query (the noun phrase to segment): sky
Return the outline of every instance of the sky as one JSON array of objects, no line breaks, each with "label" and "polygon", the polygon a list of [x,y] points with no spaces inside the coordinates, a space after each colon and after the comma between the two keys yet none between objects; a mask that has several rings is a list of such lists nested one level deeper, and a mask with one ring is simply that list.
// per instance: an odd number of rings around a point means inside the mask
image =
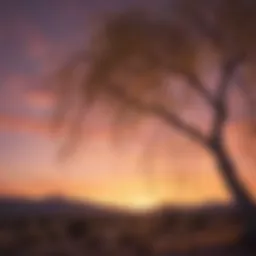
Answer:
[{"label": "sky", "polygon": [[[49,121],[54,109],[55,98],[48,86],[51,75],[76,52],[86,47],[95,27],[106,14],[137,6],[148,8],[156,8],[154,1],[96,0],[92,1],[72,0],[11,0],[7,1],[3,0],[0,4],[0,120],[0,196],[23,196],[30,197],[65,196],[124,206],[143,207],[165,203],[201,203],[228,200],[229,196],[209,154],[188,140],[177,135],[167,127],[163,127],[154,119],[143,122],[134,139],[129,136],[132,132],[128,131],[126,135],[127,141],[119,148],[113,145],[107,114],[103,108],[88,116],[87,129],[84,138],[73,156],[62,163],[58,162],[57,156],[61,143],[61,138],[52,134],[49,129]],[[227,142],[238,163],[241,170],[252,170],[251,163],[242,152],[239,137],[239,126],[233,123],[228,131]],[[251,181],[253,176],[249,171],[243,173],[243,177],[247,183]],[[145,157],[144,162],[142,157],[146,147],[152,149]],[[150,139],[152,133],[157,134],[153,143]],[[162,4],[158,3],[157,7],[163,7],[164,0]],[[249,185],[253,189],[253,182]]]}]

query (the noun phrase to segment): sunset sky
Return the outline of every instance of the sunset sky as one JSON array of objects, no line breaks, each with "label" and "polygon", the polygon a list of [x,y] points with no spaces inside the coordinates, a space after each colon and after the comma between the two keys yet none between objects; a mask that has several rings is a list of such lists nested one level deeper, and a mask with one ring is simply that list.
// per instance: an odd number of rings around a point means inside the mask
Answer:
[{"label": "sunset sky", "polygon": [[[209,155],[191,142],[178,136],[172,131],[158,124],[156,120],[146,120],[133,140],[129,138],[119,149],[113,145],[111,131],[106,113],[100,109],[88,117],[88,129],[83,140],[74,155],[61,164],[57,160],[57,152],[60,146],[60,138],[49,132],[49,122],[54,106],[54,96],[47,86],[50,76],[75,52],[86,47],[88,41],[97,23],[108,13],[139,5],[148,8],[155,8],[153,1],[97,0],[92,1],[74,0],[46,0],[42,1],[28,0],[12,0],[0,2],[0,82],[0,194],[4,195],[36,197],[58,195],[94,200],[106,203],[137,207],[154,205],[167,202],[178,203],[209,202],[228,199],[228,194]],[[253,188],[253,179],[252,164],[241,148],[239,137],[241,126],[233,122],[228,129],[227,143],[244,175],[245,181]],[[150,147],[149,138],[153,131],[157,134],[156,143],[152,144],[154,149],[146,156],[146,160],[142,161],[141,153],[145,147]],[[164,6],[158,3],[158,7]],[[235,111],[239,112],[240,108]]]}]

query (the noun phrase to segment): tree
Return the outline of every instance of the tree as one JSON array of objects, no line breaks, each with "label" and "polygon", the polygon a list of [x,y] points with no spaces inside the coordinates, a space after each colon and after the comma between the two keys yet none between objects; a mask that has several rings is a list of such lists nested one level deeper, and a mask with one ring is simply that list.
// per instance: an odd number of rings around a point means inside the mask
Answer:
[{"label": "tree", "polygon": [[[80,84],[80,97],[84,105],[80,109],[90,106],[99,101],[109,103],[111,107],[117,111],[117,121],[120,122],[132,112],[138,113],[139,118],[149,114],[155,116],[174,129],[198,143],[207,150],[215,158],[218,169],[229,190],[238,204],[241,208],[250,226],[256,227],[252,212],[255,213],[254,202],[252,194],[238,176],[236,167],[225,147],[224,138],[224,128],[229,117],[228,106],[228,99],[236,87],[246,99],[249,110],[253,113],[256,89],[254,85],[254,71],[256,43],[256,2],[251,0],[225,0],[221,1],[199,0],[194,1],[184,0],[173,0],[167,12],[162,17],[143,12],[129,12],[117,15],[108,20],[105,25],[91,45],[89,66],[83,70],[88,72]],[[212,126],[206,135],[199,127],[192,126],[182,118],[182,114],[189,104],[197,102],[202,99],[210,110],[208,115],[212,115]],[[209,70],[217,73],[212,89],[202,78],[205,72],[202,68],[205,62],[210,63]],[[84,61],[84,57],[80,55],[81,59],[77,60],[63,72],[66,76],[68,71],[73,72],[80,60]],[[64,92],[65,96],[70,96],[71,86],[66,86]],[[79,113],[77,121],[71,126],[77,129],[79,125]],[[73,130],[73,135],[78,132]]]}]

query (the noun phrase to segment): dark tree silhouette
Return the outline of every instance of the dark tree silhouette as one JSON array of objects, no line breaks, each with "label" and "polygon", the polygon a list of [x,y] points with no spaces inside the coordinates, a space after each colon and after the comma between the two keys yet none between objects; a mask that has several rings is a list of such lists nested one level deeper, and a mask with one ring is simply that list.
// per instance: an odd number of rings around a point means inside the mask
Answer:
[{"label": "dark tree silhouette", "polygon": [[[63,86],[64,98],[61,98],[64,103],[63,114],[70,107],[65,97],[70,98],[74,89],[68,81],[79,64],[86,61],[89,65],[81,69],[81,73],[86,75],[80,82],[78,97],[82,102],[77,112],[77,117],[71,126],[71,134],[79,134],[81,115],[81,111],[98,102],[108,103],[115,112],[118,123],[127,117],[131,122],[130,113],[135,112],[138,117],[155,116],[169,126],[198,143],[207,150],[214,158],[225,183],[236,201],[242,208],[250,227],[253,222],[254,202],[253,195],[239,177],[236,167],[225,146],[224,139],[224,129],[229,117],[228,106],[229,99],[235,89],[245,97],[248,109],[252,115],[255,104],[254,70],[256,47],[256,2],[251,0],[224,0],[220,1],[200,0],[172,0],[170,6],[160,17],[151,13],[136,12],[128,12],[110,18],[91,45],[89,53],[86,57],[82,55],[73,61],[63,72],[67,86]],[[203,100],[204,102],[201,107],[208,111],[212,118],[210,130],[206,133],[198,126],[193,126],[182,117],[182,114],[189,106]],[[203,78],[206,72],[215,73],[214,86],[210,86]],[[195,116],[196,121],[200,124],[200,116]],[[208,62],[208,71],[203,67]],[[60,115],[60,121],[64,118]]]}]

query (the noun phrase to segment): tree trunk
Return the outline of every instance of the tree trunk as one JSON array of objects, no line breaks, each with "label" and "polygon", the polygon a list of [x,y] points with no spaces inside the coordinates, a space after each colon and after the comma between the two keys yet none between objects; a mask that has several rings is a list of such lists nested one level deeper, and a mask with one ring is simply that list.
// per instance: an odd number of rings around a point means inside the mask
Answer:
[{"label": "tree trunk", "polygon": [[225,183],[232,195],[234,199],[240,208],[244,223],[244,234],[242,238],[243,242],[244,243],[249,246],[253,246],[255,250],[256,232],[256,212],[255,203],[252,195],[243,183],[238,176],[237,171],[235,166],[229,157],[223,145],[220,143],[213,147],[215,158],[218,165],[220,174],[222,175]]},{"label": "tree trunk", "polygon": [[229,157],[224,148],[222,144],[217,147],[215,147],[215,152],[214,152],[218,166],[219,171],[222,176],[223,176],[224,180],[225,183],[228,188],[228,189],[232,194],[236,202],[243,208],[248,210],[253,209],[254,209],[254,202],[253,198],[251,194],[245,186],[238,176],[237,171],[235,166]]}]

